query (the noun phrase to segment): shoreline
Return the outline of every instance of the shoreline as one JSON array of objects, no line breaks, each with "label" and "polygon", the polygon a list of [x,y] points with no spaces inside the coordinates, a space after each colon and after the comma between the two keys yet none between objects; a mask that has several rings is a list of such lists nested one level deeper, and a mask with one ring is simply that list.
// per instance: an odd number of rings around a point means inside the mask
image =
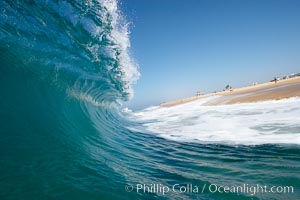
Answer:
[{"label": "shoreline", "polygon": [[164,107],[169,107],[178,105],[186,103],[200,99],[213,96],[221,96],[202,105],[214,106],[215,105],[226,105],[242,103],[251,103],[272,100],[278,100],[293,97],[300,96],[300,76],[295,77],[283,80],[280,80],[276,82],[268,82],[255,85],[247,86],[239,88],[235,88],[231,90],[222,91],[218,92],[205,94],[177,100],[160,104],[159,106]]}]

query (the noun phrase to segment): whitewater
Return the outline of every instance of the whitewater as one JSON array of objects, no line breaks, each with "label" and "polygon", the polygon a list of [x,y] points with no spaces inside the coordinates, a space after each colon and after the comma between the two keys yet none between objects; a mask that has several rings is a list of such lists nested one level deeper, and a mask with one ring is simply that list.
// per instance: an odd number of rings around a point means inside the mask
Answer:
[{"label": "whitewater", "polygon": [[[153,107],[138,111],[122,110],[122,103],[129,100],[134,94],[132,85],[137,82],[140,76],[137,63],[130,53],[130,28],[120,6],[120,2],[113,0],[76,0],[18,1],[2,0],[0,4],[0,199],[31,199],[97,200],[102,199],[213,199],[224,200],[247,199],[299,199],[300,178],[299,115],[299,98],[267,102],[206,107],[203,103],[212,99],[204,99],[172,107]],[[205,190],[201,193],[172,193],[136,192],[138,184],[170,186],[178,184],[199,186],[219,184],[231,186],[244,185],[291,186],[295,188],[294,193],[219,193],[215,193]]]},{"label": "whitewater", "polygon": [[242,145],[280,144],[293,144],[300,145],[300,98],[296,97],[287,99],[252,103],[246,103],[231,105],[208,106],[202,105],[208,102],[219,97],[219,95],[198,100],[188,103],[171,107],[152,107],[133,113],[126,109],[127,113],[131,113],[132,119],[143,123],[142,128],[146,131],[160,136],[167,139],[184,142],[217,143],[221,144]]}]

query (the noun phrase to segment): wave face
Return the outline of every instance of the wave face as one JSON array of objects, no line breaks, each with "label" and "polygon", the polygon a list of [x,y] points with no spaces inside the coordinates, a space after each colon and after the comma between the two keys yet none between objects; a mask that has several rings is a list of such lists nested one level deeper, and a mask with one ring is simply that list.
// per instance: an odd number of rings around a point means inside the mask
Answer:
[{"label": "wave face", "polygon": [[52,72],[56,77],[56,83],[65,87],[69,87],[71,95],[97,102],[111,102],[117,99],[125,100],[129,98],[131,94],[131,84],[137,80],[139,76],[136,66],[130,57],[128,50],[130,46],[128,28],[126,22],[117,9],[117,2],[112,0],[103,0],[101,1],[33,1],[29,3],[23,3],[11,1],[1,1],[1,8],[1,47],[2,51],[8,50],[12,55],[17,57],[28,69],[40,74],[40,76],[47,76],[47,73]]},{"label": "wave face", "polygon": [[[214,184],[239,185],[244,184],[289,185],[299,188],[300,155],[299,140],[298,106],[299,101],[266,105],[266,111],[260,106],[244,109],[240,107],[207,109],[203,111],[196,110],[194,114],[183,111],[192,107],[175,107],[168,111],[161,108],[152,108],[136,113],[122,112],[119,107],[120,103],[130,98],[132,94],[131,86],[139,77],[137,67],[129,53],[130,44],[127,23],[120,13],[117,2],[113,0],[85,1],[0,1],[0,92],[0,199],[190,199],[299,199],[299,193],[287,194],[223,194],[206,191],[200,194],[183,193],[179,194],[171,194],[126,192],[124,188],[127,184],[158,184],[167,185],[191,183],[195,185]],[[212,127],[209,123],[221,123],[222,116],[228,118],[228,123],[234,124],[221,126],[229,137],[222,136],[222,131]],[[210,139],[209,135],[199,136],[192,130],[200,123],[204,124],[198,130],[207,130],[206,134],[217,135],[218,141]],[[242,137],[244,132],[251,144],[264,144],[259,146],[235,144],[249,144],[245,139],[232,139],[231,135],[236,134]],[[280,121],[271,128],[272,119],[260,118],[261,114],[266,117],[274,116]],[[278,133],[284,135],[281,142],[274,136]],[[180,112],[184,112],[184,121],[180,121]],[[257,118],[263,122],[246,122]],[[233,130],[236,123],[240,133]],[[265,144],[267,140],[278,144]],[[284,134],[293,140],[289,143]],[[179,122],[180,126],[176,124],[172,125],[172,121]],[[259,132],[258,139],[252,139]],[[202,142],[194,142],[195,138]],[[174,131],[174,136],[169,133]],[[266,133],[265,139],[262,133]]]}]

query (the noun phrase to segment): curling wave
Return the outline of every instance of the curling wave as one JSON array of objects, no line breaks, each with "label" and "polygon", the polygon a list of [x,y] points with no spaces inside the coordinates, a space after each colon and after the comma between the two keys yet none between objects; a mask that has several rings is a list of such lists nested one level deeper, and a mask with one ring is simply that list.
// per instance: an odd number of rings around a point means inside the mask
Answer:
[{"label": "curling wave", "polygon": [[129,55],[129,49],[130,45],[129,38],[128,25],[118,10],[118,5],[116,1],[112,0],[103,0],[99,1],[32,1],[32,3],[8,1],[1,1],[1,20],[0,24],[1,30],[1,48],[7,50],[23,62],[28,69],[40,74],[41,78],[45,74],[52,72],[54,77],[49,78],[55,80],[60,86],[64,85],[69,91],[72,96],[82,98],[92,102],[111,102],[117,100],[127,100],[132,94],[131,86],[139,77],[139,73],[136,65]]},{"label": "curling wave", "polygon": [[[166,195],[148,192],[144,193],[128,192],[124,189],[127,184],[157,184],[168,185],[189,183],[200,186],[207,184],[240,185],[244,184],[289,185],[299,188],[300,146],[271,144],[255,146],[215,143],[211,144],[190,142],[186,140],[167,140],[159,135],[162,130],[168,134],[168,129],[182,138],[194,139],[193,133],[189,132],[187,119],[187,124],[181,124],[183,128],[173,126],[165,119],[176,120],[177,115],[172,117],[163,110],[163,116],[156,116],[160,109],[154,109],[155,116],[148,115],[153,111],[142,111],[134,114],[120,111],[119,102],[129,99],[132,94],[131,85],[140,77],[137,67],[129,52],[130,45],[127,22],[122,15],[115,0],[76,0],[16,1],[4,0],[0,2],[0,161],[0,199],[122,199],[277,199],[282,197],[286,199],[299,199],[299,193],[281,194],[226,194],[215,194],[205,191],[201,194],[181,193],[170,193]],[[152,131],[160,133],[152,134],[145,127],[151,126],[149,121],[144,121],[147,114],[154,122]],[[214,115],[230,115],[221,109],[214,114],[202,113],[197,114],[210,117]],[[295,113],[300,111],[296,108],[287,112]],[[159,120],[166,125],[159,124]],[[188,133],[185,137],[184,130]],[[254,117],[254,113],[249,114]]]}]

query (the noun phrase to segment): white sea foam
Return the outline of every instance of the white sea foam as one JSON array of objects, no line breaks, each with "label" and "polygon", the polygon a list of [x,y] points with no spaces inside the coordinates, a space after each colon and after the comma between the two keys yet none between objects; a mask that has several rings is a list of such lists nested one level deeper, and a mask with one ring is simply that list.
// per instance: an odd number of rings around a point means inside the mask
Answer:
[{"label": "white sea foam", "polygon": [[[248,103],[231,105],[213,106],[204,106],[201,104],[218,97],[211,97],[172,107],[153,107],[137,112],[130,112],[131,118],[142,123],[142,127],[138,127],[142,131],[147,131],[167,139],[178,141],[208,143],[253,145],[266,144],[300,144],[300,98],[293,98],[276,101],[269,101],[257,103]],[[136,129],[137,127],[130,127]]]},{"label": "white sea foam", "polygon": [[[134,83],[139,79],[140,75],[138,70],[138,66],[131,56],[129,52],[130,46],[131,46],[130,41],[130,36],[129,38],[130,33],[128,28],[128,24],[120,12],[118,8],[118,4],[117,0],[99,0],[102,6],[104,6],[111,16],[111,20],[112,30],[110,35],[110,39],[115,43],[120,51],[118,57],[120,69],[124,73],[123,80],[126,84],[126,88],[129,93],[133,95],[133,91],[130,85]],[[99,15],[103,15],[102,11]]]},{"label": "white sea foam", "polygon": [[[100,45],[96,42],[91,42],[84,45],[85,47],[93,56],[94,61],[100,61],[99,54],[107,56],[118,61],[118,69],[121,73],[120,77],[124,84],[124,90],[132,96],[133,95],[132,84],[136,83],[140,76],[137,64],[130,54],[130,49],[131,45],[130,40],[130,35],[128,23],[118,8],[118,0],[105,0],[91,1],[87,0],[83,2],[86,6],[84,13],[77,13],[70,3],[64,2],[59,3],[59,14],[69,20],[74,26],[81,25],[85,31],[89,33],[91,37],[97,40],[101,43],[104,35],[109,42],[105,47],[100,48]],[[107,66],[107,70],[111,70],[115,66]],[[110,31],[104,30],[105,27],[111,27]],[[97,24],[95,21],[102,22]],[[89,15],[85,13],[91,12]],[[95,13],[95,15],[90,15]]]}]

